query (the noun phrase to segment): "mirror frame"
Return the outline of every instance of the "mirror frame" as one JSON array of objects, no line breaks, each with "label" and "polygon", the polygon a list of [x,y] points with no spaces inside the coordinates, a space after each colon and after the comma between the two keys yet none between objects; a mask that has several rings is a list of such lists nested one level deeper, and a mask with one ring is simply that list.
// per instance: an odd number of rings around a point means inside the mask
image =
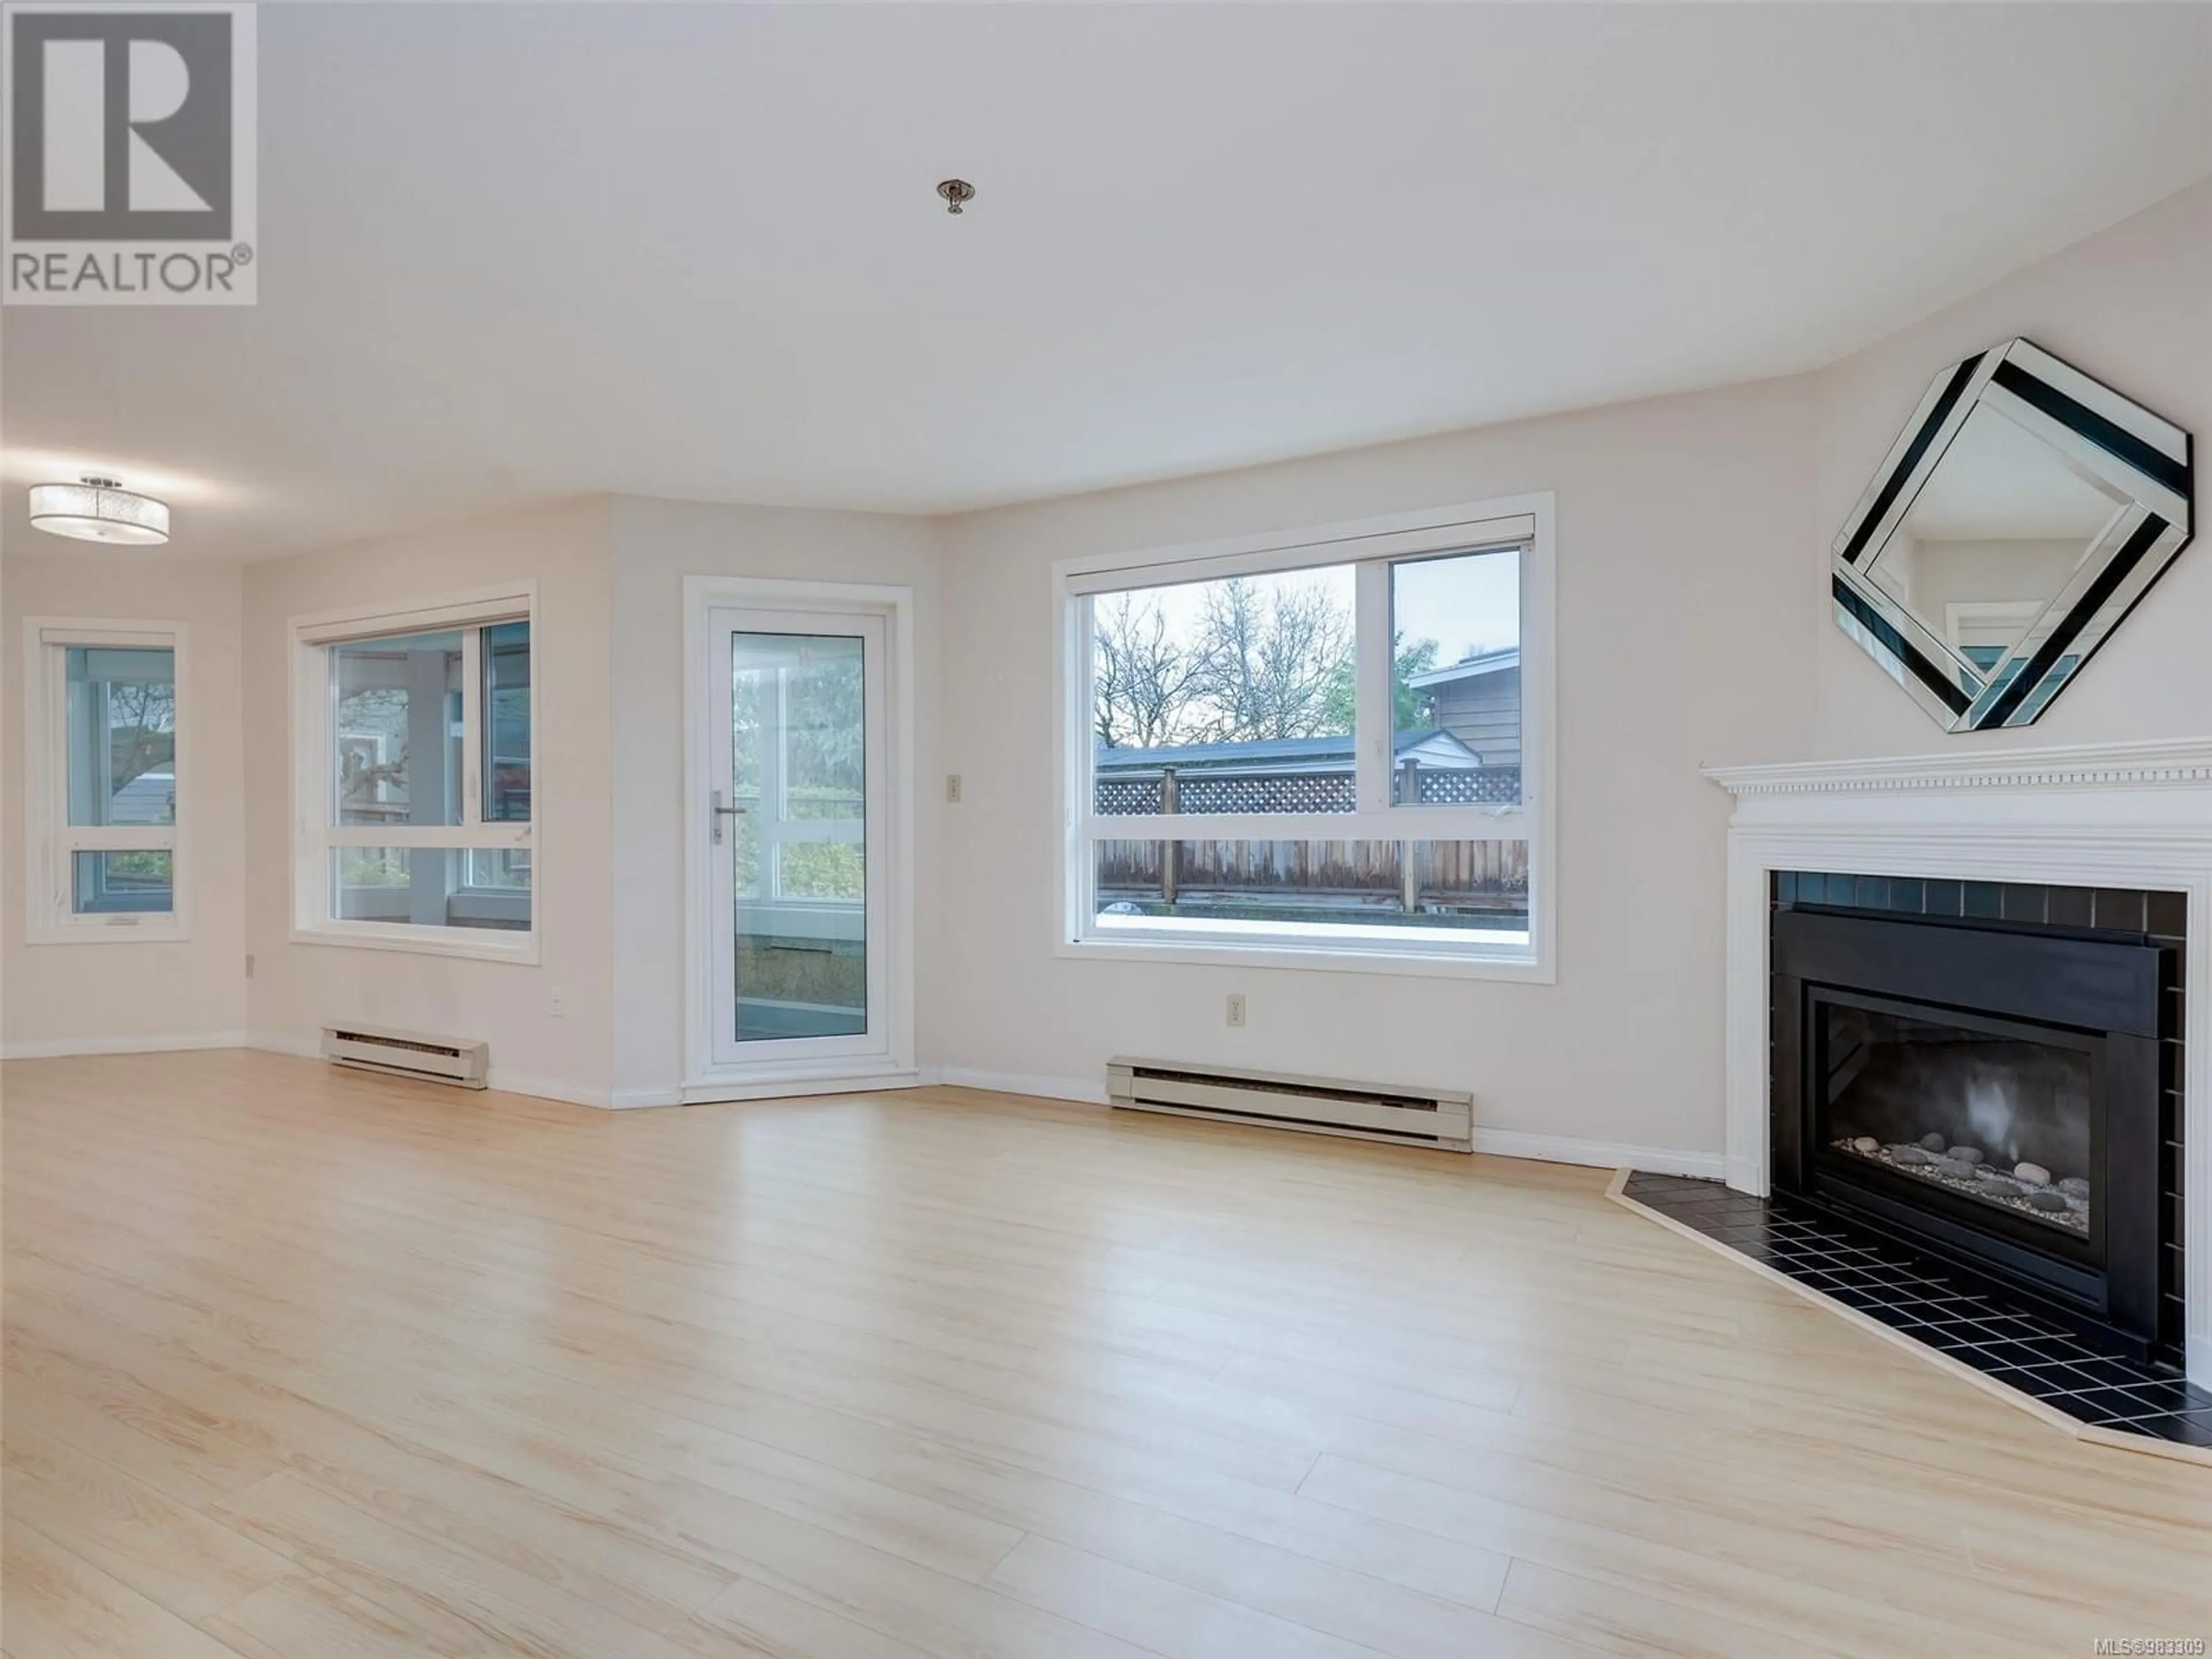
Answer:
[{"label": "mirror frame", "polygon": [[[1967,358],[1937,376],[1832,544],[1832,591],[1837,623],[1948,732],[1976,731],[2032,725],[2100,647],[2191,538],[2192,443],[2191,434],[2021,338]],[[1870,574],[1972,411],[1987,404],[2045,443],[2077,470],[2094,474],[2130,501],[2002,659],[1984,672],[1874,581]]]}]

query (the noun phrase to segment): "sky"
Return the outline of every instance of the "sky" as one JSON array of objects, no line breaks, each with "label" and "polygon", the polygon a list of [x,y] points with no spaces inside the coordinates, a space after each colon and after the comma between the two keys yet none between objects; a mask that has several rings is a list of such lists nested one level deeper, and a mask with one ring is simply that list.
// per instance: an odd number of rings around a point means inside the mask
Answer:
[{"label": "sky", "polygon": [[1395,629],[1409,646],[1425,638],[1439,641],[1438,665],[1519,643],[1519,552],[1516,549],[1398,564],[1394,572],[1394,618]]}]

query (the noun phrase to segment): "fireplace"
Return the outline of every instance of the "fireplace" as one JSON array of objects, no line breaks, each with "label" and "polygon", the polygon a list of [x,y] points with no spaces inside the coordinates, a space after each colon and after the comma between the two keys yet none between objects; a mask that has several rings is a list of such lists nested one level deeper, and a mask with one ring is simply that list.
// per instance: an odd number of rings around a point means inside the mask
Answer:
[{"label": "fireplace", "polygon": [[2046,904],[2034,921],[1865,909],[1848,902],[1778,902],[1771,918],[1771,1185],[1879,1231],[2136,1361],[2179,1354],[2166,1272],[2179,1238],[2161,1178],[2165,1050],[2179,953],[2142,932],[2051,924]]},{"label": "fireplace", "polygon": [[2022,1217],[2063,1236],[2045,1244],[2072,1243],[2098,1237],[2097,1179],[2101,1081],[2098,1039],[2067,1030],[1823,991],[1814,996],[1816,1088],[1811,1103],[1814,1158],[1871,1163],[1997,1212],[1974,1217],[1986,1226]]}]

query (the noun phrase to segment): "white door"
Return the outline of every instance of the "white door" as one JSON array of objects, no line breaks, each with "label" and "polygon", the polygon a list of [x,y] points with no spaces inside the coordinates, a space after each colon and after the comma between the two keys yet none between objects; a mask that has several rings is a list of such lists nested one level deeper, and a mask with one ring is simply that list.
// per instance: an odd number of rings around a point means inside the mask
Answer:
[{"label": "white door", "polygon": [[819,1062],[884,1060],[893,1054],[887,834],[889,818],[886,623],[880,615],[714,606],[709,609],[709,798],[707,804],[712,969],[708,1004],[712,1064],[769,1073]]}]

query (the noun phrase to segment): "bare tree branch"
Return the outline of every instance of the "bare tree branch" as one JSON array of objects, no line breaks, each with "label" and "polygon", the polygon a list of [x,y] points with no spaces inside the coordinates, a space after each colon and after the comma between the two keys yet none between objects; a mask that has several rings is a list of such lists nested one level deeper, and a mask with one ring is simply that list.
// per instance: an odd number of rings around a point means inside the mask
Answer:
[{"label": "bare tree branch", "polygon": [[1354,647],[1352,617],[1322,583],[1280,584],[1270,594],[1246,579],[1233,578],[1206,587],[1200,629],[1206,671],[1203,686],[1213,740],[1246,741],[1340,734],[1350,728],[1344,723],[1340,691],[1350,672]]},{"label": "bare tree branch", "polygon": [[1196,706],[1208,667],[1200,652],[1176,641],[1159,601],[1123,592],[1097,605],[1093,623],[1096,647],[1094,727],[1099,743],[1109,747],[1152,748],[1190,740],[1197,734]]},{"label": "bare tree branch", "polygon": [[106,682],[106,718],[109,737],[111,775],[107,787],[118,792],[137,777],[174,761],[174,689],[173,682],[118,679]]}]

